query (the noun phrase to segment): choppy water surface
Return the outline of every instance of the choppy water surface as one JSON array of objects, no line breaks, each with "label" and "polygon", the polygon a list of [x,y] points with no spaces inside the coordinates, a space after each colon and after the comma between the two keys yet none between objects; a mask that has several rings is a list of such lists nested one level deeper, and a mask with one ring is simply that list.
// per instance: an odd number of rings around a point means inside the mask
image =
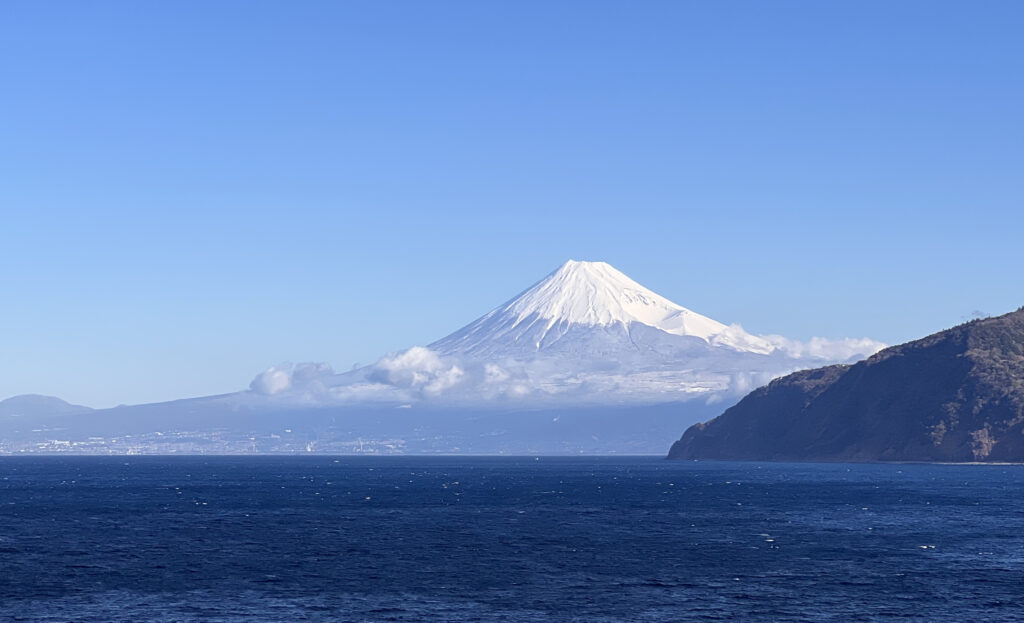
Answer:
[{"label": "choppy water surface", "polygon": [[54,621],[1024,621],[1024,466],[818,465],[671,462],[650,458],[469,458],[197,457],[41,458],[0,458],[0,620]]}]

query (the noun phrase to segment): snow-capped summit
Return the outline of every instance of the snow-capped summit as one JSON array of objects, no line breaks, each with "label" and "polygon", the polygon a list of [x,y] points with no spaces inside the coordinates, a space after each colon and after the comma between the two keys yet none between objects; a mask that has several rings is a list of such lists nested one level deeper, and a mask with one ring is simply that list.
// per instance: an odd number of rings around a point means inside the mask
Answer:
[{"label": "snow-capped summit", "polygon": [[535,316],[551,325],[559,322],[586,325],[628,324],[632,322],[640,322],[677,335],[692,335],[706,339],[725,330],[725,325],[684,308],[642,286],[607,263],[569,260],[539,283],[505,305],[501,311],[514,314],[519,322]]},{"label": "snow-capped summit", "polygon": [[585,327],[603,329],[602,333],[621,334],[632,346],[631,331],[641,327],[648,327],[672,336],[698,338],[706,343],[748,353],[769,354],[775,349],[770,342],[692,311],[646,288],[605,262],[570,260],[535,285],[464,328],[430,346],[442,352],[475,353],[494,353],[512,346],[536,352],[550,348],[576,329]]}]

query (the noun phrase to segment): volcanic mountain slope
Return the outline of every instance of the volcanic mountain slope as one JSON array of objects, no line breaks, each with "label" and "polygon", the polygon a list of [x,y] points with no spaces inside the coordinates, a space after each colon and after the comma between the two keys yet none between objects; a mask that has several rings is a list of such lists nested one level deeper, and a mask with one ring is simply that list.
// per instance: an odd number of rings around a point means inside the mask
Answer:
[{"label": "volcanic mountain slope", "polygon": [[807,461],[1024,461],[1024,308],[1002,316],[975,321],[905,344],[888,348],[860,363],[800,371],[754,391],[714,420],[690,427],[672,448],[668,457],[682,459],[794,460]]},{"label": "volcanic mountain slope", "polygon": [[42,451],[109,452],[425,452],[493,454],[663,453],[665,444],[685,424],[705,419],[753,386],[797,369],[856,358],[875,352],[881,345],[869,339],[798,343],[776,336],[757,336],[691,311],[641,286],[606,263],[569,261],[527,290],[462,329],[431,344],[386,355],[373,364],[338,375],[326,362],[273,366],[256,377],[247,391],[155,404],[120,407],[37,422],[18,417],[0,418],[0,452]]},{"label": "volcanic mountain slope", "polygon": [[662,334],[661,341],[672,342],[671,336],[680,344],[720,347],[731,351],[767,355],[777,349],[768,340],[751,335],[737,327],[731,327],[687,309],[645,288],[605,262],[587,262],[570,260],[547,277],[516,297],[458,331],[430,345],[432,349],[444,354],[456,354],[489,357],[531,357],[542,352],[585,351],[599,341],[604,353],[611,347],[630,353],[639,352],[657,355],[656,340],[644,339],[653,330]]},{"label": "volcanic mountain slope", "polygon": [[647,289],[604,262],[568,261],[535,285],[465,327],[433,343],[381,359],[376,365],[333,379],[329,392],[346,400],[382,399],[446,401],[457,404],[513,401],[519,404],[655,404],[728,394],[800,368],[863,357],[876,351],[883,345],[867,339],[817,343],[818,349],[795,349],[796,343],[777,336],[765,337],[750,334],[737,325],[727,325],[687,309]]}]

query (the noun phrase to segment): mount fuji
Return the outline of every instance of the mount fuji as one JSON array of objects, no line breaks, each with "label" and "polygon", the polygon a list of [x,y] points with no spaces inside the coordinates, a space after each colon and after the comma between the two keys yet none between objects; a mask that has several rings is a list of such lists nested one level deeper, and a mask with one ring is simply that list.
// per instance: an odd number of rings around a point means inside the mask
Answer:
[{"label": "mount fuji", "polygon": [[314,403],[422,403],[484,407],[514,403],[518,406],[656,404],[694,400],[721,401],[787,373],[827,362],[856,360],[874,353],[885,345],[869,339],[832,341],[817,339],[805,344],[775,336],[754,336],[737,325],[726,325],[677,304],[640,285],[607,263],[570,260],[527,290],[464,327],[431,344],[388,355],[369,367],[336,376],[325,363],[271,368],[254,380],[251,391],[284,401]]},{"label": "mount fuji", "polygon": [[[607,355],[643,353],[644,347],[633,340],[633,332],[654,329],[665,335],[680,338],[695,338],[708,345],[725,347],[734,351],[767,354],[775,350],[771,343],[691,311],[645,288],[605,262],[586,262],[570,260],[528,290],[460,330],[434,343],[430,347],[444,353],[493,357],[497,356],[528,357],[534,354],[578,349],[581,355]],[[610,336],[616,352],[600,350],[606,336]]]},{"label": "mount fuji", "polygon": [[605,262],[569,261],[523,292],[459,330],[432,343],[384,356],[372,365],[337,375],[325,362],[275,366],[258,375],[246,391],[210,397],[78,413],[39,424],[0,419],[0,451],[155,452],[284,452],[661,453],[683,427],[717,413],[754,387],[796,370],[861,359],[885,346],[867,338],[831,341],[819,338],[804,343],[772,335],[755,335],[694,312],[640,285]]}]

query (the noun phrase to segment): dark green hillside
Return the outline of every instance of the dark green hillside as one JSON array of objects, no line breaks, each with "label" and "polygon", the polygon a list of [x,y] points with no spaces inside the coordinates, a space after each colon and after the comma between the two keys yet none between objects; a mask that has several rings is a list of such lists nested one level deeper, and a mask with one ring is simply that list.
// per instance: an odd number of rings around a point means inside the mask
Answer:
[{"label": "dark green hillside", "polygon": [[835,366],[800,372],[779,379],[755,391],[720,416],[708,422],[691,427],[670,449],[670,459],[709,459],[837,461],[1024,461],[1024,308],[1003,316],[973,321],[904,345],[894,346],[852,366]]}]

